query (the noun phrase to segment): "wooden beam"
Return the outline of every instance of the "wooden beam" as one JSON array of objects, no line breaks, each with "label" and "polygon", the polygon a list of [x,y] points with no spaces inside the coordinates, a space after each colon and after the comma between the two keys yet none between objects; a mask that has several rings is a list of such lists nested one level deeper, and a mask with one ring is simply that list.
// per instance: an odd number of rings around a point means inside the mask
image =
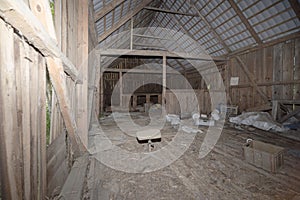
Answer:
[{"label": "wooden beam", "polygon": [[99,55],[100,73],[100,84],[99,82],[100,88],[100,96],[99,94],[100,98],[100,114],[103,114],[104,110],[104,79],[103,81],[104,77],[104,68],[102,64],[101,63],[101,55]]},{"label": "wooden beam", "polygon": [[190,59],[197,60],[204,60],[208,61],[212,60],[219,61],[224,61],[227,59],[224,57],[216,57],[203,54],[199,55],[194,55],[186,53],[180,52],[170,52],[166,51],[150,50],[139,50],[119,49],[107,49],[105,50],[99,50],[98,53],[102,56],[120,56],[124,55],[133,56],[143,56],[160,57],[164,54],[167,56],[165,57],[174,58]]},{"label": "wooden beam", "polygon": [[300,18],[300,5],[298,0],[289,0],[289,4],[290,2],[291,7],[294,11],[296,15],[298,18],[299,20]]},{"label": "wooden beam", "polygon": [[133,48],[133,30],[134,26],[133,22],[133,18],[131,18],[130,21],[130,50],[134,49]]},{"label": "wooden beam", "polygon": [[87,169],[90,162],[89,160],[89,156],[88,154],[84,154],[84,155],[76,160],[75,160],[74,164],[66,181],[64,185],[61,190],[60,197],[60,198],[65,199],[81,199],[84,195],[83,193],[85,192],[83,188],[85,187],[86,181],[85,183],[86,177]]},{"label": "wooden beam", "polygon": [[171,40],[171,39],[159,37],[148,35],[137,34],[133,34],[133,36],[140,37],[149,38],[153,39],[166,40]]},{"label": "wooden beam", "polygon": [[93,19],[95,18],[94,8],[93,6],[93,2],[92,0],[88,0],[89,4],[89,31],[92,33],[88,35],[90,36],[88,37],[90,37],[92,42],[94,43],[92,44],[96,46],[98,42],[97,39],[97,33],[95,23]]},{"label": "wooden beam", "polygon": [[[63,66],[61,60],[57,58],[47,57],[47,66],[51,80],[53,86],[59,102],[60,108],[68,134],[72,143],[72,147],[75,154],[80,155],[82,151],[86,151],[86,148],[83,144],[78,135],[76,128],[77,127],[74,116],[72,114],[71,105],[66,82],[65,74],[63,70]],[[54,26],[52,22],[47,19],[48,18],[52,19],[49,3],[47,0],[42,1],[30,0],[30,6],[33,8],[40,8],[38,9],[32,9],[33,13],[39,18],[51,35],[49,36],[56,39]]]},{"label": "wooden beam", "polygon": [[155,11],[164,13],[173,14],[179,15],[192,16],[198,16],[197,14],[189,13],[185,13],[176,11],[166,10],[168,9],[163,9],[155,7],[145,7],[144,9]]},{"label": "wooden beam", "polygon": [[[117,72],[122,73],[120,72],[125,73],[137,73],[154,74],[161,74],[161,70],[157,70],[141,69],[121,69],[111,68],[107,68],[103,70],[105,71],[103,72]],[[165,73],[172,74],[181,74],[178,72],[167,72]]]},{"label": "wooden beam", "polygon": [[74,24],[77,24],[77,30],[75,30],[76,34],[76,47],[73,52],[76,57],[76,65],[80,71],[82,80],[82,84],[76,86],[77,104],[77,110],[75,113],[77,129],[76,132],[80,138],[83,145],[87,147],[88,145],[88,132],[90,123],[89,118],[90,114],[88,110],[88,101],[89,67],[88,63],[89,57],[89,14],[88,2],[85,0],[78,0],[77,7],[77,22]]},{"label": "wooden beam", "polygon": [[99,35],[98,41],[99,43],[103,41],[105,39],[115,31],[123,25],[138,13],[147,5],[153,1],[154,0],[144,0],[133,10],[127,14],[120,20],[115,24],[108,30],[104,32],[100,37]]},{"label": "wooden beam", "polygon": [[300,108],[297,109],[288,114],[284,116],[280,119],[278,121],[279,123],[283,123],[284,122],[293,116],[299,113],[300,113]]},{"label": "wooden beam", "polygon": [[8,23],[18,30],[20,34],[24,36],[28,41],[31,44],[38,49],[45,56],[49,56],[60,59],[62,62],[64,67],[64,71],[69,75],[70,75],[73,80],[79,80],[78,74],[79,75],[78,71],[70,60],[62,53],[54,39],[49,35],[49,33],[37,18],[31,11],[27,5],[23,1],[15,0],[0,0],[0,16]]},{"label": "wooden beam", "polygon": [[191,5],[191,6],[198,14],[198,15],[203,21],[206,25],[211,33],[213,34],[226,50],[227,52],[231,52],[230,48],[227,46],[223,40],[216,31],[206,19],[206,18],[203,17],[200,12],[194,4],[195,3],[193,3],[190,1],[187,2]]},{"label": "wooden beam", "polygon": [[228,0],[231,6],[237,14],[243,23],[246,27],[249,32],[250,32],[251,36],[255,39],[256,43],[261,44],[262,42],[262,41],[259,37],[257,33],[255,31],[252,26],[242,12],[234,1],[235,0]]},{"label": "wooden beam", "polygon": [[113,0],[112,2],[108,4],[103,7],[97,12],[96,11],[94,19],[95,21],[96,22],[106,15],[107,14],[113,10],[118,6],[126,0]]},{"label": "wooden beam", "polygon": [[164,47],[162,46],[155,45],[151,44],[141,43],[133,43],[133,46],[137,46],[144,47],[143,49],[152,48],[159,50],[164,50]]},{"label": "wooden beam", "polygon": [[120,107],[124,106],[123,105],[123,100],[122,102],[123,94],[123,79],[122,75],[123,77],[122,72],[121,70],[119,73],[119,91],[120,95],[119,93],[120,97]]},{"label": "wooden beam", "polygon": [[[259,86],[267,86],[282,85],[289,85],[300,84],[300,80],[293,80],[289,81],[281,81],[265,82],[260,82],[256,83],[258,87]],[[242,84],[231,86],[229,87],[234,88],[242,88],[251,87],[251,84],[249,84],[245,83],[247,84]]]},{"label": "wooden beam", "polygon": [[166,70],[167,72],[166,66],[167,58],[165,54],[163,54],[163,62],[162,77],[162,106],[165,107],[166,101],[166,87],[167,89],[166,80]]},{"label": "wooden beam", "polygon": [[235,55],[236,60],[240,63],[240,65],[245,73],[248,77],[250,81],[253,88],[255,88],[256,91],[261,95],[262,99],[266,102],[270,101],[269,100],[266,94],[257,86],[254,75],[250,72],[245,64],[241,59],[240,57],[236,56]]}]

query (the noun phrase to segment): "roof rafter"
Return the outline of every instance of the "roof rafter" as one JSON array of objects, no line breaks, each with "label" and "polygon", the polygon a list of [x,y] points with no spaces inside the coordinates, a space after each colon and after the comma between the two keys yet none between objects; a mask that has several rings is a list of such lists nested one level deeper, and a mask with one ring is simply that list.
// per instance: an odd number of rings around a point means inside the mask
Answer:
[{"label": "roof rafter", "polygon": [[155,7],[148,7],[150,6],[143,8],[145,9],[155,11],[160,12],[172,14],[182,15],[189,16],[197,16],[197,14],[189,13],[185,13],[177,11],[168,10]]},{"label": "roof rafter", "polygon": [[237,5],[233,0],[228,0],[231,6],[235,11],[240,18],[243,23],[246,27],[249,32],[250,32],[251,36],[255,39],[256,43],[261,44],[262,44],[262,40],[260,39],[258,35],[250,24],[249,22],[242,12]]},{"label": "roof rafter", "polygon": [[98,42],[104,41],[103,40],[105,39],[111,34],[123,25],[129,20],[142,10],[143,8],[153,1],[154,0],[146,0],[144,1],[132,11],[127,14],[119,21],[115,24],[109,29],[106,31],[100,36],[99,35]]},{"label": "roof rafter", "polygon": [[194,4],[190,1],[188,1],[188,2],[191,6],[198,14],[198,15],[204,22],[210,31],[217,39],[222,45],[226,50],[228,53],[231,52],[230,48],[227,46],[220,36],[216,31],[210,24],[201,14],[200,12],[195,5],[196,4]]},{"label": "roof rafter", "polygon": [[96,23],[99,20],[114,9],[119,5],[125,1],[126,0],[113,0],[113,1],[105,6],[97,12],[95,13],[95,17],[94,19]]}]

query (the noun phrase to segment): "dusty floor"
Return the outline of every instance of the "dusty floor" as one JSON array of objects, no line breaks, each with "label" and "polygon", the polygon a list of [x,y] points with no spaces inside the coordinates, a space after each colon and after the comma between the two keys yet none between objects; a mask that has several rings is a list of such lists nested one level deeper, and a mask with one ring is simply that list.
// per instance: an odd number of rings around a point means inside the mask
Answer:
[{"label": "dusty floor", "polygon": [[[300,142],[272,133],[256,130],[252,132],[237,130],[226,125],[217,144],[211,152],[204,159],[199,159],[199,148],[205,136],[206,127],[200,127],[205,133],[197,133],[193,142],[182,156],[170,165],[157,171],[148,173],[127,173],[115,170],[108,167],[97,160],[97,145],[102,145],[99,136],[99,128],[96,124],[90,133],[89,137],[91,152],[95,154],[90,157],[90,162],[88,171],[87,192],[86,197],[92,199],[193,199],[300,199]],[[242,146],[247,138],[249,138],[278,145],[286,148],[284,167],[275,174],[270,173],[247,163],[243,159]],[[100,121],[100,127],[104,130],[106,135],[114,145],[131,152],[147,152],[148,148],[147,144],[139,144],[135,138],[122,132],[116,125],[112,118],[105,118]],[[174,138],[176,131],[169,123],[162,128],[162,141],[156,144],[154,151],[164,147]],[[134,114],[132,117],[136,123],[141,125],[149,123],[149,118],[141,114]]]}]

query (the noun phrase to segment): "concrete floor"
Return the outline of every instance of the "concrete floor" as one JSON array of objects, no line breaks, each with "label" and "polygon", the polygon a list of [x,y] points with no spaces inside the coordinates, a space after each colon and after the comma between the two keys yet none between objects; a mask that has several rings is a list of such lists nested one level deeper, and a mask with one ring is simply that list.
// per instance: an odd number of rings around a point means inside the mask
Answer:
[{"label": "concrete floor", "polygon": [[[110,141],[110,146],[103,142],[103,137],[101,136],[99,127],[96,123],[90,132],[89,140],[90,144],[91,155],[89,159],[89,168],[87,171],[87,185],[85,197],[91,199],[186,199],[295,199],[300,199],[300,142],[295,140],[272,133],[258,130],[252,131],[243,131],[232,128],[227,124],[223,130],[221,136],[212,151],[205,158],[199,159],[199,149],[206,134],[206,127],[199,127],[204,133],[197,133],[192,143],[183,154],[171,164],[163,168],[153,172],[143,173],[128,173],[111,168],[105,165],[100,162],[99,151],[109,151],[112,145],[134,153],[141,152],[148,153],[148,148],[147,143],[141,144],[130,134],[125,133],[116,126],[113,118],[106,117],[100,120],[100,127]],[[283,168],[274,174],[246,163],[243,157],[242,145],[244,144],[247,138],[250,138],[284,147],[286,151],[284,155],[285,161]],[[153,151],[157,151],[170,143],[178,131],[169,124],[167,124],[161,129],[162,137],[162,141],[157,143]],[[147,125],[150,119],[147,115],[135,113],[132,117],[136,124]],[[120,153],[120,161],[123,157]],[[121,160],[118,164],[122,165]],[[126,123],[126,119],[122,122]],[[134,128],[131,127],[134,133]]]}]

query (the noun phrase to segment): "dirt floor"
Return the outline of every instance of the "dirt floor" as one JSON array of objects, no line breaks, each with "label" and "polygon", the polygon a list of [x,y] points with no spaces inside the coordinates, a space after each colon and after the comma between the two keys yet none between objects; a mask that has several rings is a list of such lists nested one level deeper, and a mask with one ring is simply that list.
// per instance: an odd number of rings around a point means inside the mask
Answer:
[{"label": "dirt floor", "polygon": [[[198,127],[204,133],[197,133],[194,140],[182,156],[170,165],[153,172],[143,173],[128,173],[110,168],[100,162],[97,152],[100,145],[102,150],[104,144],[99,127],[96,123],[90,131],[89,142],[91,153],[89,167],[87,173],[87,179],[86,198],[93,199],[183,199],[278,199],[300,199],[300,142],[277,134],[258,130],[251,131],[235,129],[226,124],[218,141],[214,148],[205,158],[199,159],[199,149],[206,133],[206,127]],[[262,169],[249,164],[244,160],[242,147],[248,137],[253,139],[277,145],[285,148],[284,161],[284,166],[276,173],[271,173]],[[138,143],[135,137],[120,130],[114,121],[112,117],[106,117],[100,120],[100,126],[112,144],[130,152],[148,152],[148,143]],[[167,124],[161,129],[162,137],[160,142],[155,143],[155,147],[153,152],[163,148],[173,140],[178,131],[169,124]],[[137,124],[146,125],[151,121],[147,115],[134,113],[131,117]],[[110,150],[110,147],[104,147],[104,150]]]}]

